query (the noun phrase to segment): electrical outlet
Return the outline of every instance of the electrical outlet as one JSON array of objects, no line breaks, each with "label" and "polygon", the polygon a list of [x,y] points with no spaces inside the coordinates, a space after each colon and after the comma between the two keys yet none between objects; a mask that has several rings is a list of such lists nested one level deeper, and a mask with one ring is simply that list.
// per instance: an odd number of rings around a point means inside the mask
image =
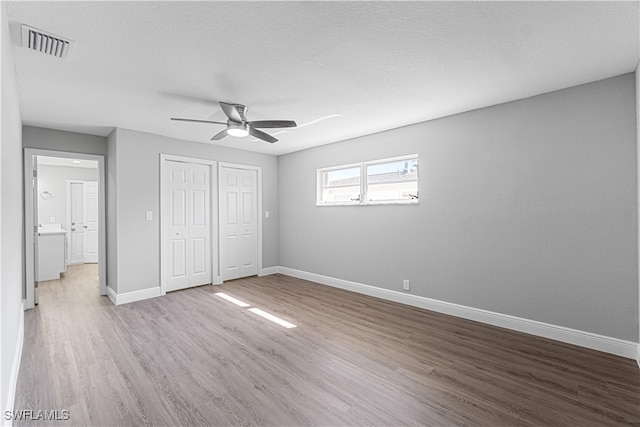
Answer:
[{"label": "electrical outlet", "polygon": [[49,222],[52,224],[56,223],[56,217],[53,216],[49,218]]},{"label": "electrical outlet", "polygon": [[403,281],[403,290],[408,290],[406,291],[410,290],[410,281],[406,279],[404,280]]}]

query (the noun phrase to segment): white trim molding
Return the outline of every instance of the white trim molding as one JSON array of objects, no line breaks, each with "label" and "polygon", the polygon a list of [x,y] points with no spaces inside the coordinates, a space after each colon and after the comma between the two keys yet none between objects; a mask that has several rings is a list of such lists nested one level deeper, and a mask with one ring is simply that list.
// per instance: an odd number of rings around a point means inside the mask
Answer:
[{"label": "white trim molding", "polygon": [[157,287],[151,288],[135,291],[119,294],[114,291],[111,287],[107,287],[108,295],[112,302],[116,305],[120,305],[143,300],[161,296],[164,294],[159,286]]},{"label": "white trim molding", "polygon": [[[26,305],[26,301],[22,299],[20,310],[17,340],[9,381],[9,387],[7,397],[7,401],[5,404],[5,411],[12,411],[14,408],[15,396],[20,365],[24,340],[24,313]],[[12,420],[4,420],[2,424],[4,426],[12,426]],[[3,414],[3,420],[4,418],[4,412]]]},{"label": "white trim molding", "polygon": [[638,343],[555,325],[475,308],[385,289],[363,284],[284,267],[278,267],[278,272],[285,275],[387,300],[454,316],[521,332],[604,352],[632,359],[636,358],[640,366],[640,347]]},{"label": "white trim molding", "polygon": [[261,269],[258,274],[259,277],[276,274],[279,273],[279,268],[278,266],[274,266],[272,267],[266,267]]}]

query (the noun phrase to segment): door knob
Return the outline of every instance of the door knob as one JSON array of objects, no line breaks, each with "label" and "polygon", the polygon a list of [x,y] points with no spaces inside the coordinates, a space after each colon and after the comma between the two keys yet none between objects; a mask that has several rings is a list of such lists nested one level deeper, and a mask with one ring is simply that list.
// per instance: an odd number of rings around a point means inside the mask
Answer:
[{"label": "door knob", "polygon": [[76,231],[76,229],[75,228],[71,228],[71,231]]},{"label": "door knob", "polygon": [[86,229],[87,227],[87,225],[85,225],[82,227]]}]

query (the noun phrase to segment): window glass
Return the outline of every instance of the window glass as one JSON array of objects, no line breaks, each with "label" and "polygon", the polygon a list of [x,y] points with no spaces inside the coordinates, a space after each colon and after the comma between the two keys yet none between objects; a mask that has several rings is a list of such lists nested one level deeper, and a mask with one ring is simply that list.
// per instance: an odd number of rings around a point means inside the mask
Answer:
[{"label": "window glass", "polygon": [[355,186],[332,188],[327,188],[323,189],[322,196],[322,200],[326,203],[356,203],[360,201],[360,185],[353,187]]},{"label": "window glass", "polygon": [[389,201],[416,200],[418,197],[418,159],[407,159],[404,160],[367,165],[367,200],[374,202]]},{"label": "window glass", "polygon": [[350,168],[330,170],[324,172],[324,187],[349,186],[355,185],[359,186],[360,182],[360,174],[361,170],[359,166]]}]

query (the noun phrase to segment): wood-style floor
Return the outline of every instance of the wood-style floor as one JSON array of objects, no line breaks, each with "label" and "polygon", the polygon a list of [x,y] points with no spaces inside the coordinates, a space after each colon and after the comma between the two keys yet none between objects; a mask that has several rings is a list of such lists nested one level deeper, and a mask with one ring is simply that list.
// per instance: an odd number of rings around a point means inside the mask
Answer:
[{"label": "wood-style floor", "polygon": [[[495,426],[538,425],[587,426],[640,425],[640,372],[635,361],[315,284],[281,275],[236,280],[218,287],[207,286],[169,293],[164,297],[118,306],[97,294],[95,265],[73,266],[62,280],[43,283],[39,289],[40,306],[25,313],[25,338],[15,405],[15,410],[69,410],[70,420],[57,422],[57,426],[176,425],[354,426],[445,425]],[[297,325],[289,330],[214,295],[221,291]],[[13,425],[56,425],[49,421],[19,421]]]}]

